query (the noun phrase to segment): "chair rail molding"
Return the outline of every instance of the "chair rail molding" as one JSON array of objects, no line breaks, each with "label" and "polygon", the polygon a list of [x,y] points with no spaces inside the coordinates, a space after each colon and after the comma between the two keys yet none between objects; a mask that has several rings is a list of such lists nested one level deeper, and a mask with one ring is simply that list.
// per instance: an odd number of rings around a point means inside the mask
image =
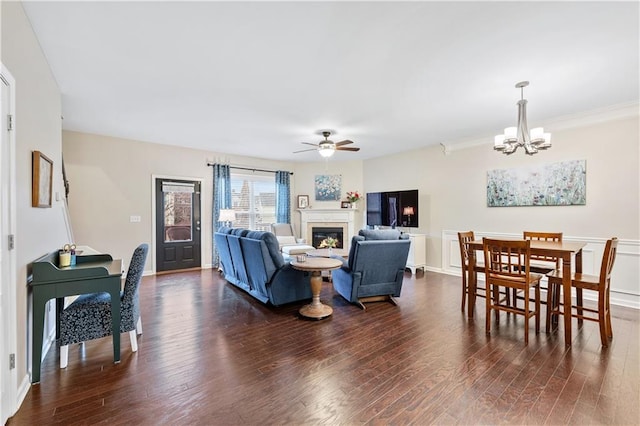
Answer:
[{"label": "chair rail molding", "polygon": [[[640,309],[640,282],[638,278],[640,273],[640,240],[630,240],[620,239],[617,254],[612,273],[610,303],[616,305]],[[582,251],[583,273],[598,275],[607,238],[600,238],[573,236],[563,236],[563,241],[572,242],[582,242],[587,244]],[[457,234],[458,230],[442,230],[442,273],[452,275],[461,276],[461,263],[459,246]],[[522,234],[487,232],[474,231],[476,239],[482,239],[482,237],[497,238],[522,238]],[[478,280],[484,280],[483,274],[478,274]],[[595,300],[595,298],[589,298],[585,293],[585,300]]]}]

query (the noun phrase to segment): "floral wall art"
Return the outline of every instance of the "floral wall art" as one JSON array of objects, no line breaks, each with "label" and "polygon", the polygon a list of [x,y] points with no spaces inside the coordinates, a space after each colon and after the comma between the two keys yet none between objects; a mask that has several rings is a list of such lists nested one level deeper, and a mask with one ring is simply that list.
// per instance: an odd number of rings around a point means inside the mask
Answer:
[{"label": "floral wall art", "polygon": [[553,206],[586,205],[586,160],[576,160],[512,169],[492,170],[487,172],[487,206],[492,207],[529,206]]},{"label": "floral wall art", "polygon": [[336,201],[340,200],[342,190],[341,192],[342,176],[340,175],[315,175],[315,200],[320,201]]}]

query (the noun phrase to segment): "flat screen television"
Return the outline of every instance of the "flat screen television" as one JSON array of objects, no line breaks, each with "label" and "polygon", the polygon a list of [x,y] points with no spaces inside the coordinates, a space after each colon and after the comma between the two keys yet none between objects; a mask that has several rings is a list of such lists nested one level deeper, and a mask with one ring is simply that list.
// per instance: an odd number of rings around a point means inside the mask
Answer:
[{"label": "flat screen television", "polygon": [[405,227],[418,227],[418,189],[414,190],[378,192],[366,193],[367,213],[367,226],[388,226],[394,228],[398,226]]}]

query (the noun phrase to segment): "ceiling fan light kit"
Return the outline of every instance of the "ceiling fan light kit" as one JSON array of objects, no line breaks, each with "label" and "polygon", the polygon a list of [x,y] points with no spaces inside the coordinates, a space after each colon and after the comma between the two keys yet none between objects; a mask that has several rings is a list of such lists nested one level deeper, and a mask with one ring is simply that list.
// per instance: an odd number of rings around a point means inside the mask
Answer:
[{"label": "ceiling fan light kit", "polygon": [[317,150],[323,158],[328,158],[332,156],[336,151],[351,151],[356,152],[361,149],[357,147],[344,147],[344,145],[352,144],[354,142],[350,140],[345,140],[338,142],[333,142],[327,138],[331,135],[331,131],[325,130],[320,132],[325,139],[325,140],[317,144],[314,144],[306,142],[302,142],[303,144],[308,145],[314,146],[316,148],[306,149],[307,150],[294,151],[294,153],[297,153],[310,151]]},{"label": "ceiling fan light kit", "polygon": [[334,144],[333,143],[329,143],[321,142],[318,147],[318,151],[321,156],[325,158],[328,158],[332,156],[335,152],[336,148]]},{"label": "ceiling fan light kit", "polygon": [[542,127],[534,128],[529,132],[527,123],[526,112],[527,101],[523,96],[524,87],[529,85],[528,80],[517,83],[515,87],[521,89],[521,100],[518,101],[518,123],[517,127],[509,127],[504,129],[504,134],[497,135],[494,139],[494,149],[502,152],[507,155],[514,153],[518,147],[523,147],[527,155],[532,155],[536,153],[540,150],[544,150],[551,147],[551,133],[545,133]]}]

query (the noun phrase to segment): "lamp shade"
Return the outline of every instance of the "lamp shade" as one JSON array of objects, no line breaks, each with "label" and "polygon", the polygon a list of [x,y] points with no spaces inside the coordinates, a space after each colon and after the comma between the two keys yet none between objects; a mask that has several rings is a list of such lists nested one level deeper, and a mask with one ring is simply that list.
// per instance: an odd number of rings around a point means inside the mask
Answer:
[{"label": "lamp shade", "polygon": [[222,209],[220,210],[219,221],[222,222],[232,222],[236,220],[235,210],[231,209]]},{"label": "lamp shade", "polygon": [[411,206],[406,206],[408,207],[404,207],[403,211],[403,215],[413,215],[414,213],[414,208]]},{"label": "lamp shade", "polygon": [[323,157],[326,158],[330,157],[334,154],[335,150],[335,145],[331,145],[327,144],[328,145],[321,145],[318,149],[319,154]]}]

